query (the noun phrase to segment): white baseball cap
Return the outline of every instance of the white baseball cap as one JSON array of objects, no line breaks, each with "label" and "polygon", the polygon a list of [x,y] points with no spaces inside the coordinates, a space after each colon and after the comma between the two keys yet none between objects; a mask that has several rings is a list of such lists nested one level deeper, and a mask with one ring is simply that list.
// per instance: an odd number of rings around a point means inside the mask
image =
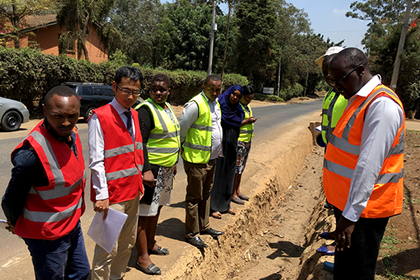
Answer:
[{"label": "white baseball cap", "polygon": [[326,52],[326,53],[317,59],[315,61],[320,68],[322,69],[322,64],[325,57],[326,56],[333,55],[331,54],[336,54],[343,50],[345,48],[338,46],[332,46],[334,47],[330,47]]}]

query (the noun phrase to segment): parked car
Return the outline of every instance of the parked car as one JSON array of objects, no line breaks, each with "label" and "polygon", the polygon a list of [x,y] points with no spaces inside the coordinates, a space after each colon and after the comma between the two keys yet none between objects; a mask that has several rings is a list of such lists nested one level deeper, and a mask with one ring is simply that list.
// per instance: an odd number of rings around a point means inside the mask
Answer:
[{"label": "parked car", "polygon": [[[73,89],[78,95],[80,99],[81,104],[80,111],[80,116],[84,118],[87,121],[92,114],[93,110],[106,104],[112,101],[114,94],[112,87],[108,85],[101,83],[92,83],[70,82],[63,83],[63,84]],[[135,106],[141,101],[136,101]]]},{"label": "parked car", "polygon": [[1,97],[0,98],[0,111],[1,129],[5,131],[14,131],[20,128],[21,124],[29,121],[30,114],[26,106],[22,103],[18,101]]}]

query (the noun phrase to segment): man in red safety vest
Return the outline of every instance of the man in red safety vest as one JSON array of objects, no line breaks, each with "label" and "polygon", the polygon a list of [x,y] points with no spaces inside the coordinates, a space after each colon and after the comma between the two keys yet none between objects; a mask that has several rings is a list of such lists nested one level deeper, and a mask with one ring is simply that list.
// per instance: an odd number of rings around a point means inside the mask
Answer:
[{"label": "man in red safety vest", "polygon": [[2,206],[8,221],[10,231],[23,238],[31,254],[35,272],[36,279],[87,279],[90,271],[89,261],[86,254],[80,219],[85,209],[84,197],[85,177],[85,168],[81,143],[75,125],[79,117],[80,103],[78,96],[73,90],[65,86],[56,86],[45,95],[43,110],[45,117],[14,150],[11,156],[14,167],[12,171],[12,177],[2,201]]},{"label": "man in red safety vest", "polygon": [[143,194],[143,179],[146,185],[154,185],[154,178],[145,155],[142,138],[137,111],[131,108],[139,96],[143,77],[139,69],[126,66],[117,70],[112,86],[116,97],[108,104],[94,110],[92,115],[88,121],[89,129],[88,141],[89,145],[89,165],[92,175],[91,199],[94,203],[94,212],[104,212],[103,220],[107,219],[108,208],[127,214],[127,218],[124,224],[117,241],[113,248],[111,254],[96,244],[92,266],[92,279],[123,279],[131,253],[131,249],[135,244],[137,229],[137,220],[139,200]]}]

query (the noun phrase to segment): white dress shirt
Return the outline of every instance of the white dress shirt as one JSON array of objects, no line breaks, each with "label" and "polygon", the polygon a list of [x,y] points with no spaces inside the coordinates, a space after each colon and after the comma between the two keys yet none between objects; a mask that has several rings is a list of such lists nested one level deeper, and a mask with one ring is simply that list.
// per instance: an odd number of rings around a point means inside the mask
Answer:
[{"label": "white dress shirt", "polygon": [[[93,114],[90,118],[88,124],[88,133],[89,155],[89,166],[91,170],[91,181],[92,186],[95,191],[96,195],[96,200],[103,200],[109,198],[108,187],[107,182],[105,174],[104,159],[104,141],[103,132],[98,118],[96,114]],[[113,106],[120,116],[124,124],[127,126],[127,118],[124,112],[129,111],[124,107],[114,98],[110,103]],[[132,123],[133,137],[135,140],[135,126],[132,118]]]},{"label": "white dress shirt", "polygon": [[[211,102],[204,93],[202,93],[208,103],[211,112],[212,122],[212,128],[211,151],[210,160],[214,159],[220,156],[223,156],[222,140],[223,134],[221,124],[221,114],[220,109],[216,101]],[[184,104],[184,109],[182,115],[180,119],[180,133],[181,143],[184,142],[188,131],[191,125],[195,123],[199,116],[199,108],[196,102],[192,101]]]},{"label": "white dress shirt", "polygon": [[[399,129],[404,121],[404,115],[400,106],[390,98],[382,96],[375,99],[367,110],[365,117],[360,148],[360,155],[352,176],[348,199],[342,215],[347,219],[354,222],[358,220],[366,206],[373,190],[374,185],[382,167],[383,163],[391,148]],[[352,97],[349,100],[348,107],[359,96],[366,97],[373,91],[375,87],[381,84],[381,78],[377,74]]]}]

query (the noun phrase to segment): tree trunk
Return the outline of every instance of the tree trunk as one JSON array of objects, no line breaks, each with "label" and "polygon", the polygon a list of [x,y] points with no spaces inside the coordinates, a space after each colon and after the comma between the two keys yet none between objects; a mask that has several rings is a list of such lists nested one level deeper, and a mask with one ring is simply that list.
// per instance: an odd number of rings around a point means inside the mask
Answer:
[{"label": "tree trunk", "polygon": [[86,61],[89,61],[88,51],[86,47],[86,43],[87,31],[89,20],[90,15],[88,11],[87,14],[84,24],[81,39],[80,45],[81,45],[85,58]]},{"label": "tree trunk", "polygon": [[11,23],[13,27],[13,33],[12,33],[15,37],[13,38],[15,47],[16,49],[20,49],[20,45],[19,28],[20,30],[19,21],[19,17],[15,14],[17,13],[16,9],[16,5],[12,5],[13,12],[13,16],[11,19]]},{"label": "tree trunk", "polygon": [[230,24],[230,20],[232,4],[230,0],[229,3],[229,8],[228,15],[227,28],[225,44],[223,60],[222,64],[221,75],[221,80],[223,81],[224,70],[225,66],[226,58],[228,43],[229,30]]}]

